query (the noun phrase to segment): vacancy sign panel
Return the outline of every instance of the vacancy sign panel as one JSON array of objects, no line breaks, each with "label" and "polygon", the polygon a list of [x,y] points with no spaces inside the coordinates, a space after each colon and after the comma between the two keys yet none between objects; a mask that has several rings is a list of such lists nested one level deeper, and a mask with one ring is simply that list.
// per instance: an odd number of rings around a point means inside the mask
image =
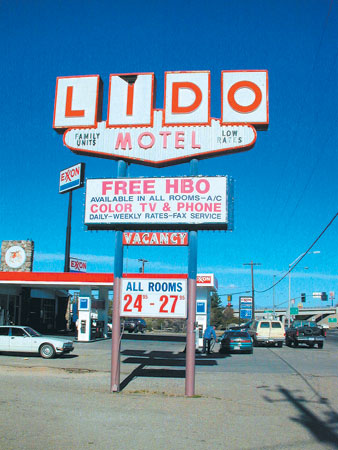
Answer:
[{"label": "vacancy sign panel", "polygon": [[232,201],[228,201],[228,177],[189,177],[124,179],[87,179],[85,214],[85,223],[89,229],[153,229],[182,229],[186,228],[213,229],[228,229],[228,203],[232,206]]},{"label": "vacancy sign panel", "polygon": [[122,283],[122,290],[120,315],[123,317],[144,317],[167,318],[187,318],[187,278],[123,278]]},{"label": "vacancy sign panel", "polygon": [[188,246],[188,232],[124,232],[123,235],[123,245],[132,246]]}]

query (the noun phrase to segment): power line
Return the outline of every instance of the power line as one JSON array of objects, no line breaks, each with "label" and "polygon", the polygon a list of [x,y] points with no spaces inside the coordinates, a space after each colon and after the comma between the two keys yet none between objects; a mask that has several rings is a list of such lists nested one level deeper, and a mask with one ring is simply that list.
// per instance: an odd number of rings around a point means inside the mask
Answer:
[{"label": "power line", "polygon": [[[317,62],[321,49],[324,37],[327,27],[333,4],[333,0],[330,0],[328,10],[323,26],[317,49],[314,58],[310,74],[306,81],[306,91],[309,91],[310,83],[312,82],[314,71],[317,66]],[[269,221],[273,211],[277,211],[274,206],[276,201],[283,181],[287,166],[291,158],[287,157],[285,161],[279,183],[275,192],[271,206],[266,223],[270,222]],[[281,215],[283,216],[285,210],[290,200],[291,196],[294,196],[294,191],[293,187],[295,186],[298,176],[300,168],[300,166],[298,163],[298,169],[297,174],[293,178],[293,182],[289,184],[289,193],[285,202],[283,206]],[[296,125],[293,130],[293,134],[289,141],[294,142],[294,136],[296,132],[299,128],[299,125],[304,116],[303,112],[305,107],[305,103],[303,101],[297,117]],[[298,204],[304,193],[303,191],[295,209],[298,207]],[[290,153],[291,145],[287,148],[289,149],[288,153]],[[311,174],[309,179],[311,179],[313,174]],[[312,128],[312,134],[314,131]],[[308,180],[307,186],[309,182]]]},{"label": "power line", "polygon": [[331,225],[338,215],[338,211],[315,240],[301,257],[297,262],[295,262],[283,276],[275,283],[270,287],[264,290],[260,291],[261,290],[256,290],[256,292],[260,293],[264,293],[270,290],[281,282],[300,262],[309,252],[314,246],[326,231]]},{"label": "power line", "polygon": [[[270,290],[279,284],[282,280],[286,278],[289,274],[300,262],[310,251],[323,235],[332,224],[337,217],[338,215],[338,211],[326,226],[310,246],[302,256],[302,257],[297,260],[289,269],[278,281],[268,288],[263,290],[254,290],[254,292],[260,293],[264,293]],[[230,294],[219,294],[218,293],[219,297],[227,295],[235,295],[246,294],[251,292],[250,290],[246,290],[246,291],[237,292]],[[260,263],[248,263],[249,265],[254,264],[258,265]]]}]

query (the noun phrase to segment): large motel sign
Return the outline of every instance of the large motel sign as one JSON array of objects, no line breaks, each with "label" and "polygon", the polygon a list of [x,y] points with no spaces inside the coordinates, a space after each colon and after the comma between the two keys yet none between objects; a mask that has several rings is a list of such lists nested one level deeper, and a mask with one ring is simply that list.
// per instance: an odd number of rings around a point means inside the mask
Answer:
[{"label": "large motel sign", "polygon": [[[86,192],[85,223],[89,229],[112,229],[116,230],[115,245],[114,291],[111,382],[111,391],[119,391],[120,376],[119,365],[119,344],[120,316],[126,308],[121,301],[121,294],[127,283],[122,279],[123,265],[123,230],[185,230],[189,232],[189,251],[187,295],[174,293],[171,301],[178,301],[180,317],[187,317],[186,395],[194,396],[195,356],[195,344],[194,327],[196,315],[197,238],[197,230],[230,229],[232,220],[232,192],[228,177],[198,177],[197,160],[249,150],[255,145],[258,130],[267,129],[269,122],[268,99],[268,74],[266,70],[230,71],[224,70],[221,74],[221,113],[219,119],[210,117],[210,71],[165,72],[163,109],[155,109],[155,73],[112,74],[109,81],[107,115],[106,120],[102,120],[102,94],[103,84],[99,75],[57,77],[53,124],[54,129],[63,134],[64,145],[77,154],[118,160],[117,179],[107,179],[87,180]],[[126,164],[131,163],[160,167],[177,164],[190,161],[190,177],[176,178],[158,178],[126,179]],[[137,292],[125,293],[135,308],[141,308]],[[155,307],[147,306],[141,313],[154,315]],[[172,306],[162,311],[176,311]],[[187,296],[188,304],[183,305]]]}]

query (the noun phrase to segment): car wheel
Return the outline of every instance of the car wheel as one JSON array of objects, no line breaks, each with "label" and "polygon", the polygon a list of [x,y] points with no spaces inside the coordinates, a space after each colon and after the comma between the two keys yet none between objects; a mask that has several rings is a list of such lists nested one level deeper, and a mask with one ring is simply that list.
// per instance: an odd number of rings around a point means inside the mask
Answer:
[{"label": "car wheel", "polygon": [[283,342],[279,342],[278,341],[277,346],[281,348],[283,346]]},{"label": "car wheel", "polygon": [[324,342],[319,342],[318,344],[318,348],[321,349],[322,349],[324,344],[322,343]]},{"label": "car wheel", "polygon": [[293,345],[294,343],[294,347],[298,347],[298,341],[294,341]]},{"label": "car wheel", "polygon": [[291,347],[291,341],[288,339],[286,339],[286,343],[285,341],[286,346]]},{"label": "car wheel", "polygon": [[46,359],[50,359],[54,357],[55,356],[55,352],[54,347],[50,344],[43,344],[40,348],[40,356]]}]

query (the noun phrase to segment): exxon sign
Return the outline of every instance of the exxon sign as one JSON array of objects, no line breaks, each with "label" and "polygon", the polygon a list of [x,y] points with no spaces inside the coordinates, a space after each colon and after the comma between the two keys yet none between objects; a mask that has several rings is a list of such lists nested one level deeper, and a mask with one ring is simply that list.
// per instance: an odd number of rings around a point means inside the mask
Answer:
[{"label": "exxon sign", "polygon": [[80,163],[76,165],[63,170],[60,172],[59,185],[59,193],[64,193],[78,188],[83,186],[84,181],[85,163]]},{"label": "exxon sign", "polygon": [[254,146],[256,139],[256,129],[266,129],[269,123],[268,102],[268,73],[264,70],[253,70],[249,71],[221,71],[221,119],[210,118],[210,71],[165,72],[163,109],[155,109],[155,73],[117,74],[110,75],[107,115],[106,121],[101,121],[102,113],[102,94],[103,84],[99,75],[64,77],[57,77],[53,126],[55,130],[64,134],[64,144],[77,154],[123,160],[130,162],[160,167],[186,162],[194,158],[201,159],[248,150]]}]

